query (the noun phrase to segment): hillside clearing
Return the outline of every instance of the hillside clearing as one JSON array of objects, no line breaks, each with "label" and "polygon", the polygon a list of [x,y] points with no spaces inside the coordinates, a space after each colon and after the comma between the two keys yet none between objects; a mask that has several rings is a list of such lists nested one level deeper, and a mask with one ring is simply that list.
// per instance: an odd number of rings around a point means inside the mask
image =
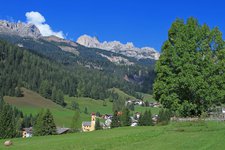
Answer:
[{"label": "hillside clearing", "polygon": [[[71,125],[72,118],[74,114],[74,112],[75,111],[64,108],[61,106],[56,104],[50,100],[44,98],[37,93],[27,89],[23,88],[22,89],[24,96],[25,97],[13,97],[5,96],[4,99],[6,102],[14,106],[15,106],[23,112],[28,115],[30,114],[35,115],[40,111],[43,109],[50,109],[54,117],[56,125],[58,126],[65,127],[70,127]],[[90,120],[90,116],[83,113],[81,115],[81,121],[84,120]]]}]

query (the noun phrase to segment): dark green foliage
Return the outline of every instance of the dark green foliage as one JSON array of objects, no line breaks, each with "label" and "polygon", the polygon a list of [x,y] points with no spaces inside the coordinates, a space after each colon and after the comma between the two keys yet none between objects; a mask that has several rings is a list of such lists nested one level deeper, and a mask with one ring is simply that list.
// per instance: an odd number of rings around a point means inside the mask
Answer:
[{"label": "dark green foliage", "polygon": [[118,115],[118,111],[115,111],[113,117],[112,116],[111,128],[116,128],[121,126],[121,124],[120,119]]},{"label": "dark green foliage", "polygon": [[33,128],[33,134],[36,136],[41,136],[45,134],[43,134],[43,130],[44,126],[43,128],[43,122],[44,110],[41,111],[37,114],[36,121]]},{"label": "dark green foliage", "polygon": [[134,104],[132,102],[131,104],[127,104],[127,106],[126,106],[129,110],[134,111],[135,109]]},{"label": "dark green foliage", "polygon": [[169,124],[171,116],[171,112],[167,109],[162,109],[159,111],[158,120],[157,118],[157,123],[161,125],[165,125]]},{"label": "dark green foliage", "polygon": [[16,87],[15,90],[15,96],[18,97],[23,97],[22,91],[21,91],[20,87]]},{"label": "dark green foliage", "polygon": [[84,112],[86,114],[88,114],[88,110],[87,107],[85,107]]},{"label": "dark green foliage", "polygon": [[224,63],[224,42],[222,38],[222,33],[216,28],[211,29],[205,24],[201,26],[195,18],[189,18],[186,23],[182,20],[178,19],[172,24],[168,34],[168,40],[162,45],[162,52],[159,61],[157,61],[156,68],[157,77],[154,84],[154,98],[161,103],[163,107],[169,109],[175,113],[182,116],[200,116],[202,113],[207,111],[213,105],[218,105],[224,102],[225,96],[225,78],[224,74],[225,70]]},{"label": "dark green foliage", "polygon": [[45,113],[43,110],[38,114],[35,125],[34,126],[34,135],[37,136],[54,135],[56,134],[56,126],[54,122],[54,119],[49,109],[47,109]]},{"label": "dark green foliage", "polygon": [[121,99],[117,99],[113,101],[113,109],[112,107],[113,112],[116,111],[122,111],[125,106],[125,101]]},{"label": "dark green foliage", "polygon": [[[63,95],[67,94],[70,96],[75,96],[90,97],[97,100],[100,99],[104,100],[110,96],[109,89],[115,87],[120,89],[131,95],[137,95],[134,91],[140,89],[139,85],[134,85],[136,84],[126,82],[123,78],[125,73],[136,74],[141,69],[146,70],[142,72],[152,72],[147,67],[131,66],[128,71],[126,66],[117,66],[110,63],[113,66],[109,66],[104,70],[100,70],[92,68],[88,68],[84,67],[87,62],[83,59],[78,61],[76,57],[70,53],[63,52],[57,47],[43,41],[43,45],[39,45],[35,43],[32,48],[32,40],[27,38],[27,42],[24,46],[29,48],[30,51],[14,46],[0,40],[0,66],[1,70],[0,75],[0,96],[8,95],[13,96],[20,96],[20,87],[24,87],[40,93],[43,97],[48,98],[61,105],[64,105]],[[101,62],[93,62],[90,66],[98,64],[97,66],[107,65]],[[60,57],[59,53],[63,55]]]},{"label": "dark green foliage", "polygon": [[76,101],[73,101],[71,104],[72,109],[76,110],[80,110],[79,105]]},{"label": "dark green foliage", "polygon": [[45,80],[41,82],[39,92],[43,97],[50,99],[52,95],[52,92],[50,84],[47,80]]},{"label": "dark green foliage", "polygon": [[96,112],[96,116],[101,117],[101,116],[100,112]]},{"label": "dark green foliage", "polygon": [[22,112],[16,108],[11,106],[10,105],[5,103],[2,99],[1,97],[0,100],[0,139],[4,138],[8,138],[21,137],[21,132],[22,128],[26,127],[30,127],[32,126],[35,119],[32,115],[28,116],[24,116]]},{"label": "dark green foliage", "polygon": [[152,116],[150,109],[149,111],[146,110],[143,115],[141,114],[139,118],[138,125],[141,126],[149,126],[153,125]]},{"label": "dark green foliage", "polygon": [[100,124],[100,121],[97,117],[95,124],[95,130],[101,130],[102,128]]},{"label": "dark green foliage", "polygon": [[0,139],[11,138],[15,137],[16,135],[17,129],[16,131],[15,113],[13,108],[8,104],[4,103],[4,102],[1,98],[0,101]]},{"label": "dark green foliage", "polygon": [[122,111],[121,120],[121,126],[130,126],[131,123],[130,112],[128,108],[124,108]]},{"label": "dark green foliage", "polygon": [[72,119],[71,130],[74,132],[79,131],[79,130],[81,126],[79,123],[80,121],[80,112],[77,110],[76,109],[74,115]]},{"label": "dark green foliage", "polygon": [[105,100],[103,100],[103,106],[107,106],[107,104]]},{"label": "dark green foliage", "polygon": [[56,127],[53,116],[51,113],[49,109],[47,109],[47,110],[43,117],[43,128],[42,132],[43,130],[43,135],[55,135],[56,133]]}]

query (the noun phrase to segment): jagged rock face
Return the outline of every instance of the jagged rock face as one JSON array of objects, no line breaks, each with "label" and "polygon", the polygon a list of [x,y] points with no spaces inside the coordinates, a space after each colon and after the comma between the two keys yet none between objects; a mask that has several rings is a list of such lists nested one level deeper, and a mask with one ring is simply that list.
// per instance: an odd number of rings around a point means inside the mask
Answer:
[{"label": "jagged rock face", "polygon": [[139,59],[146,59],[148,58],[158,60],[160,54],[153,48],[148,47],[138,48],[133,45],[133,43],[129,42],[127,44],[123,44],[118,41],[106,42],[100,43],[96,37],[91,37],[87,35],[83,35],[77,39],[77,43],[87,47],[98,48],[105,50],[111,51],[113,52],[122,54],[129,57],[133,57]]},{"label": "jagged rock face", "polygon": [[41,34],[39,30],[36,26],[32,24],[28,24],[20,22],[16,23],[9,22],[4,20],[0,20],[0,33],[2,33],[16,35],[23,37],[28,37],[37,38],[41,37]]}]

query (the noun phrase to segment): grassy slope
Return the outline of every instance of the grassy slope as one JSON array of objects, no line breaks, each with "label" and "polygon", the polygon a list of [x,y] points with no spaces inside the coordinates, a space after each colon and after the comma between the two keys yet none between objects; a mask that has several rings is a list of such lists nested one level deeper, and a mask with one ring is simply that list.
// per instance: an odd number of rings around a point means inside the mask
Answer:
[{"label": "grassy slope", "polygon": [[106,101],[106,105],[108,106],[103,106],[103,101],[101,100],[94,100],[90,98],[78,97],[80,98],[75,97],[71,97],[65,96],[64,98],[66,103],[68,104],[68,107],[70,107],[72,102],[74,101],[78,103],[79,105],[80,111],[83,112],[84,112],[85,107],[87,107],[88,113],[96,112],[100,112],[102,114],[107,114],[105,113],[109,114],[112,113],[112,103],[108,101]]},{"label": "grassy slope", "polygon": [[129,95],[117,88],[113,88],[109,90],[112,91],[118,94],[120,99],[126,100],[127,98],[131,99],[135,99],[135,97]]},{"label": "grassy slope", "polygon": [[[59,150],[68,150],[72,149],[81,150],[87,149],[88,150],[132,150],[136,149],[149,150],[161,150],[163,149],[170,150],[178,149],[187,150],[191,149],[218,150],[224,149],[225,127],[225,123],[209,122],[205,123],[197,123],[191,124],[187,123],[181,124],[173,124],[166,126],[144,127],[131,127],[114,129],[110,130],[96,131],[88,133],[80,133],[70,134],[58,136],[38,137],[34,137],[29,139],[12,139],[14,145],[7,149],[18,150],[22,149],[25,150],[46,150],[50,149]],[[3,149],[3,144],[0,144],[0,149]],[[0,140],[0,143],[3,143],[3,140]]]},{"label": "grassy slope", "polygon": [[[21,110],[26,114],[30,114],[36,115],[41,109],[45,109],[49,108],[53,115],[56,123],[58,126],[62,126],[70,127],[72,118],[74,114],[74,113],[72,110],[66,109],[54,103],[50,100],[46,99],[42,97],[38,94],[34,92],[27,89],[23,88],[24,97],[19,97],[21,98],[15,97],[13,97],[5,96],[4,99],[6,102],[14,106],[15,106]],[[81,120],[89,120],[90,118],[88,115],[82,114],[81,115]]]},{"label": "grassy slope", "polygon": [[[50,100],[44,98],[38,94],[34,92],[24,88],[23,87],[24,97],[17,98],[19,97],[13,97],[5,96],[4,99],[7,102],[15,106],[21,110],[26,114],[30,114],[36,115],[41,109],[45,109],[49,108],[53,114],[55,121],[58,126],[61,126],[70,127],[72,118],[74,113],[72,110],[64,108],[54,103]],[[83,98],[71,97],[65,96],[65,100],[67,104],[68,102],[68,107],[70,107],[72,101],[76,101],[79,105],[81,113],[81,121],[88,121],[90,120],[90,116],[86,114],[82,113],[84,112],[84,108],[87,107],[88,111],[89,114],[93,112],[99,112],[102,114],[112,114],[112,103],[107,100],[106,102],[107,106],[103,106],[103,101],[99,100],[95,100],[88,98]],[[159,109],[158,108],[154,108],[135,106],[135,111],[133,112],[142,112],[146,110],[151,109],[151,110],[153,114],[157,114]],[[125,99],[126,99],[127,97],[132,98],[134,97],[128,95],[122,91],[118,89],[114,88],[114,91],[119,94],[119,97]],[[151,97],[151,95],[144,94],[144,99],[149,100]]]},{"label": "grassy slope", "polygon": [[[86,106],[87,108],[89,113],[94,112],[99,112],[102,114],[112,114],[112,103],[107,100],[106,101],[107,106],[103,106],[103,101],[101,100],[94,100],[90,98],[85,98],[81,97],[77,98],[78,97],[73,97],[65,96],[64,98],[66,103],[68,104],[68,107],[71,107],[71,103],[74,101],[76,101],[79,105],[80,111],[83,112]],[[152,114],[158,114],[159,110],[159,108],[153,108],[147,107],[135,106],[135,111],[132,113],[137,112],[143,112],[150,109],[152,112]],[[114,88],[109,90],[114,90],[114,92],[118,94],[120,99],[122,99],[126,100],[127,98],[134,99],[135,99],[134,97],[129,95],[125,93],[119,89],[118,88]],[[147,94],[143,94],[144,100],[145,101],[153,102],[155,101],[152,97],[151,95]]]}]

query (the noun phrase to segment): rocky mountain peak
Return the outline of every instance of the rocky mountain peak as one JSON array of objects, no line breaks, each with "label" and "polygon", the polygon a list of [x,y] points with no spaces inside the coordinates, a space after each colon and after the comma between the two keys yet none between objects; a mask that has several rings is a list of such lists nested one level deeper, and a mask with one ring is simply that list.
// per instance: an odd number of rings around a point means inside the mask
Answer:
[{"label": "rocky mountain peak", "polygon": [[85,46],[90,47],[99,47],[100,45],[100,43],[96,37],[91,37],[87,35],[82,35],[84,36],[80,36],[77,40],[77,44],[78,43]]},{"label": "rocky mountain peak", "polygon": [[18,23],[11,22],[4,20],[0,20],[0,33],[8,34],[17,35],[24,37],[28,37],[37,38],[41,37],[41,34],[38,28],[33,24],[29,24],[21,22],[16,22]]},{"label": "rocky mountain peak", "polygon": [[117,53],[122,54],[129,57],[133,57],[137,59],[153,59],[158,60],[158,59],[160,55],[154,48],[147,47],[139,48],[135,47],[133,43],[131,42],[129,42],[125,44],[123,44],[119,41],[113,41],[109,42],[105,41],[101,43],[102,42],[99,42],[97,38],[86,35],[82,35],[77,39],[77,43],[78,43],[84,46],[93,48],[97,48],[101,49],[106,50]]}]

